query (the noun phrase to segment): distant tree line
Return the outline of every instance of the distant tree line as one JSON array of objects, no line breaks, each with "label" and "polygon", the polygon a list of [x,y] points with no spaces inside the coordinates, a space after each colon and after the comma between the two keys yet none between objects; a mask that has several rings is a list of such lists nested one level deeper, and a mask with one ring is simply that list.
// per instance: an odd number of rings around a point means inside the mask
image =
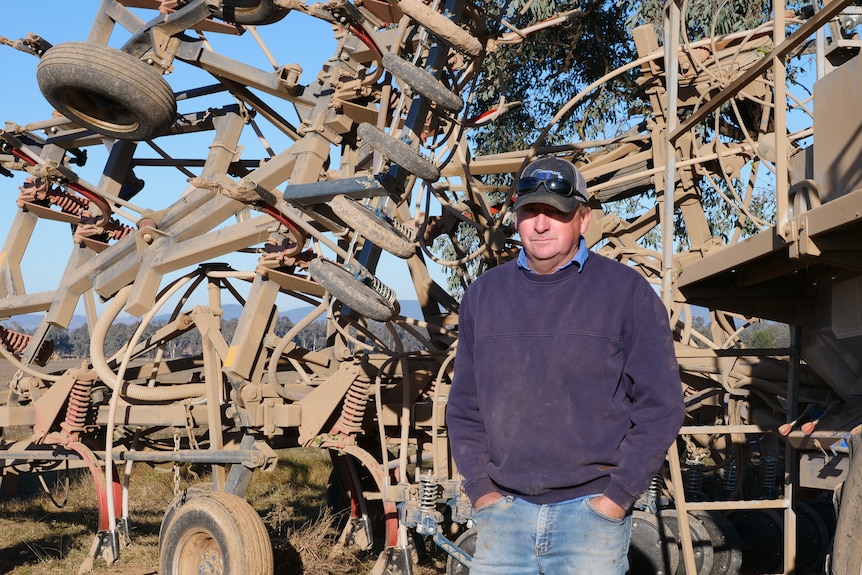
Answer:
[{"label": "distant tree line", "polygon": [[[90,356],[90,329],[85,325],[74,329],[55,329],[51,331],[48,338],[54,342],[54,354],[64,358],[85,358]],[[164,354],[167,359],[201,354],[201,338],[197,329],[191,329],[166,341],[164,345]],[[303,329],[292,340],[299,347],[311,350],[319,350],[328,346],[327,323],[323,320],[318,320]],[[118,322],[111,326],[105,338],[105,355],[110,357],[123,348],[133,337],[140,323],[124,323]],[[384,325],[374,322],[368,328],[385,346],[393,346],[392,337]],[[231,343],[239,322],[238,317],[221,321],[221,330],[226,342]],[[414,351],[422,348],[421,344],[410,334],[398,327],[397,332],[402,340],[406,351]],[[144,341],[168,324],[168,320],[153,320],[145,329],[138,341]],[[279,316],[274,327],[275,334],[280,337],[286,334],[295,324],[285,316]]]},{"label": "distant tree line", "polygon": [[[790,344],[790,331],[788,325],[769,321],[761,321],[748,326],[740,332],[740,347],[748,349],[770,349],[787,348]],[[708,338],[711,336],[711,323],[701,316],[695,316],[692,320],[692,328]]]},{"label": "distant tree line", "polygon": [[[764,321],[747,326],[740,334],[740,347],[759,349],[785,348],[790,346],[790,328],[785,324]],[[78,359],[90,357],[90,334],[87,325],[72,329],[53,329],[48,338],[54,343],[54,354],[60,357]],[[163,348],[167,359],[200,354],[201,350],[200,334],[194,328],[169,340]],[[299,332],[292,340],[298,347],[311,350],[320,350],[328,346],[327,323],[323,320],[317,320]],[[105,352],[108,358],[121,349],[131,339],[138,327],[138,323],[118,323],[109,328],[105,343]],[[391,335],[382,323],[371,322],[369,329],[376,339],[389,349],[395,348]],[[413,336],[399,327],[395,330],[402,341],[405,351],[423,350],[423,345]],[[221,321],[221,330],[226,341],[230,344],[239,323],[238,317]],[[707,338],[711,337],[711,323],[701,316],[694,316],[693,328]],[[274,327],[275,334],[280,337],[287,333],[295,324],[285,316],[279,316]],[[154,320],[147,326],[141,340],[145,340],[167,324],[167,320]],[[33,333],[12,322],[9,328],[21,333]]]}]

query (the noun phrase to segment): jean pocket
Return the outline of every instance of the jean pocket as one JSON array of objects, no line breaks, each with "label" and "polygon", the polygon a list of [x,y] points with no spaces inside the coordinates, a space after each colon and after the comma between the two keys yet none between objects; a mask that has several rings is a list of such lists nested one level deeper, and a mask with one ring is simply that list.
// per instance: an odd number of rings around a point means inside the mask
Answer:
[{"label": "jean pocket", "polygon": [[593,497],[592,497],[585,500],[585,503],[588,509],[596,516],[606,521],[616,524],[621,524],[625,522],[626,516],[619,518],[611,517],[599,511],[592,505],[592,501]]},{"label": "jean pocket", "polygon": [[473,510],[476,514],[493,509],[497,507],[501,507],[503,503],[509,502],[510,503],[515,499],[510,496],[504,496],[492,502]]}]

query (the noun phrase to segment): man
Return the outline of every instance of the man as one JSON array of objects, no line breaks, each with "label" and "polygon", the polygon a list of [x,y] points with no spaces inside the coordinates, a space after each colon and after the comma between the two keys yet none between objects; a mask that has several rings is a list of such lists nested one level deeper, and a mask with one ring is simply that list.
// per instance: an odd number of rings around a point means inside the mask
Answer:
[{"label": "man", "polygon": [[471,502],[478,533],[470,575],[626,574],[633,504],[663,464],[665,453],[677,435],[684,416],[680,379],[665,307],[647,281],[631,268],[589,251],[583,238],[591,219],[585,179],[571,163],[552,156],[529,163],[517,185],[516,224],[523,247],[518,259],[487,271],[466,290],[459,314],[459,340],[447,410],[447,420],[453,456]]}]

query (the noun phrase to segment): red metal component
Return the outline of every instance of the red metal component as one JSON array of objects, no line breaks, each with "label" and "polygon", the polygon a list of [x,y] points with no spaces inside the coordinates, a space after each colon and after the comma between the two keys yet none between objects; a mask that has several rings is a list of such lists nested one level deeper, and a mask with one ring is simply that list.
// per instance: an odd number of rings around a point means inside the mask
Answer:
[{"label": "red metal component", "polygon": [[[243,28],[209,21],[209,2],[123,0],[104,4],[90,40],[53,52],[62,80],[44,90],[71,104],[65,115],[0,130],[0,173],[27,172],[15,216],[0,256],[0,306],[5,320],[42,313],[38,336],[69,326],[79,303],[108,302],[87,308],[92,374],[36,370],[29,337],[0,328],[0,343],[27,360],[9,386],[2,425],[33,425],[32,447],[4,459],[39,471],[45,458],[71,456],[50,445],[74,448],[90,469],[99,494],[101,528],[112,522],[106,510],[118,500],[117,476],[107,485],[102,460],[203,462],[214,467],[214,485],[241,495],[253,470],[278,457],[263,455],[271,440],[352,455],[368,472],[347,477],[354,518],[364,503],[383,506],[386,546],[406,549],[402,508],[421,524],[448,505],[452,523],[467,524],[472,512],[450,457],[444,414],[458,337],[458,295],[477,275],[514,257],[520,245],[512,230],[510,183],[535,154],[554,154],[577,165],[588,182],[594,222],[583,238],[596,255],[617,259],[663,290],[671,319],[689,419],[664,473],[664,489],[642,505],[666,501],[678,511],[683,562],[694,554],[686,512],[781,508],[787,573],[796,550],[795,485],[775,479],[775,469],[801,467],[808,487],[829,493],[848,473],[848,438],[862,419],[862,330],[859,237],[862,226],[861,110],[854,97],[862,69],[856,9],[834,18],[850,1],[834,0],[814,15],[829,36],[801,43],[813,26],[801,11],[789,21],[782,10],[756,28],[712,38],[665,30],[683,44],[663,46],[649,24],[632,31],[638,58],[581,90],[523,145],[482,156],[471,137],[520,103],[501,98],[478,116],[471,107],[444,112],[429,94],[449,90],[473,104],[488,87],[481,58],[499,56],[501,47],[582,17],[578,10],[530,24],[525,12],[515,25],[488,16],[477,4],[333,0],[324,6],[279,0],[225,1],[229,8],[291,10],[292,17],[323,19],[336,36],[336,52],[307,86],[299,64],[280,65],[282,52],[267,71],[215,51],[226,45],[183,33],[204,25],[237,34]],[[632,123],[614,126],[591,141],[564,141],[569,122],[591,98],[623,75],[644,88],[642,103],[618,102]],[[69,259],[56,292],[27,293],[24,278],[34,268],[42,282],[49,266],[27,260],[40,227],[75,228]],[[124,311],[148,323],[123,343],[121,359],[107,334]],[[66,168],[84,164],[89,146],[111,155],[94,185]],[[779,322],[793,331],[791,340],[750,342],[742,336],[759,323]],[[380,55],[418,62],[434,76],[430,91],[425,74],[399,80]],[[350,223],[337,212],[340,195],[380,207]],[[819,65],[788,83],[783,67],[816,49]],[[203,71],[219,85],[173,87],[185,66]],[[281,335],[278,310],[296,310],[298,305],[314,309]],[[329,262],[358,273],[311,275],[307,262]],[[117,131],[138,123],[153,127],[142,140],[117,138]],[[241,310],[235,331],[226,330],[224,295]],[[136,28],[121,50],[111,28],[118,23]],[[335,377],[350,360],[367,364],[363,373]],[[160,169],[155,190],[133,173]],[[90,90],[76,85],[82,70],[102,84]],[[147,64],[123,75],[130,54]],[[229,446],[243,434],[237,466]],[[858,514],[841,511],[850,534]],[[855,538],[847,539],[848,556],[859,557]],[[438,285],[433,272],[442,270],[451,284]],[[762,464],[757,485],[751,480],[754,461]],[[45,52],[51,45],[34,42],[30,54]],[[141,20],[128,7],[159,15]],[[411,4],[422,5],[416,17],[401,9]],[[849,500],[860,499],[857,487],[844,489]],[[651,539],[677,545],[660,530]],[[819,413],[836,397],[842,408]],[[397,291],[383,285],[410,277]],[[798,79],[806,94],[787,92]],[[175,444],[164,438],[165,428],[175,430]],[[664,1],[667,12],[686,5]],[[176,117],[177,98],[188,112]],[[194,350],[185,335],[200,336]],[[421,173],[441,176],[423,184]],[[135,434],[113,433],[126,424]]]},{"label": "red metal component", "polygon": [[93,478],[99,509],[99,522],[98,527],[99,531],[108,531],[110,522],[108,512],[108,497],[114,497],[114,509],[121,509],[122,497],[122,486],[118,480],[120,476],[114,467],[110,489],[106,485],[106,477],[102,465],[90,448],[79,442],[71,442],[65,447],[78,453],[86,464]]},{"label": "red metal component", "polygon": [[87,419],[91,405],[90,394],[95,380],[89,379],[87,380],[77,379],[70,390],[65,419],[61,424],[61,428],[69,437],[73,441],[78,441],[80,434],[86,430]]},{"label": "red metal component", "polygon": [[[9,351],[16,355],[20,355],[25,352],[32,340],[32,336],[8,329],[0,325],[0,344],[4,345]],[[46,365],[52,354],[54,349],[54,341],[48,340],[42,343],[36,353],[33,360],[38,365]]]},{"label": "red metal component", "polygon": [[[82,195],[97,206],[102,213],[107,217],[111,215],[112,211],[107,201],[98,195],[91,192],[81,185],[75,182],[68,182],[66,186]],[[38,162],[29,155],[21,150],[12,148],[11,153],[31,166],[35,166]]]},{"label": "red metal component", "polygon": [[7,329],[1,326],[0,327],[0,341],[7,349],[16,354],[22,354],[32,340],[31,336]]}]

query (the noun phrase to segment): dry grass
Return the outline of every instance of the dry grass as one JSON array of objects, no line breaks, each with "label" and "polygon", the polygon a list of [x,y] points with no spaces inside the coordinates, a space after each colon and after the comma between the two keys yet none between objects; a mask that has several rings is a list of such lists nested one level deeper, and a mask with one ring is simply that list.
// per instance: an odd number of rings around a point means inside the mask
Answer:
[{"label": "dry grass", "polygon": [[[275,574],[306,575],[358,575],[370,572],[381,550],[362,552],[338,547],[338,517],[326,506],[326,492],[331,470],[330,458],[326,452],[315,449],[290,449],[279,452],[280,462],[273,472],[254,474],[246,497],[263,519],[269,532],[275,556]],[[68,494],[56,475],[45,477],[52,486],[50,496],[46,494],[34,475],[0,475],[0,575],[64,575],[76,573],[89,552],[98,524],[98,507],[92,478],[87,471],[72,471]],[[131,476],[130,489],[131,543],[120,551],[120,561],[112,565],[97,559],[93,572],[120,575],[146,575],[158,573],[158,534],[163,515],[174,496],[173,474],[170,466],[152,467],[136,462]],[[414,575],[437,575],[445,573],[445,556],[434,546],[421,539],[418,543],[420,564],[414,567]],[[181,488],[207,481],[206,468],[183,466]],[[30,436],[31,428],[1,429],[5,441]],[[7,382],[16,369],[0,359],[0,382]],[[52,370],[80,365],[80,360],[61,360],[51,363]]]},{"label": "dry grass", "polygon": [[[325,505],[326,489],[331,467],[328,455],[318,450],[306,449],[290,449],[279,453],[281,462],[272,473],[255,473],[246,496],[264,520],[270,534],[275,556],[276,574],[307,575],[358,575],[370,572],[379,551],[367,552],[339,549],[336,544],[339,534],[336,517]],[[0,541],[0,573],[12,575],[64,575],[77,572],[92,544],[98,522],[96,498],[90,474],[75,472],[66,497],[62,481],[55,482],[49,497],[32,476],[23,476],[14,496],[0,497],[0,530],[4,535]],[[130,484],[131,528],[132,540],[128,547],[121,549],[120,561],[111,566],[97,559],[93,572],[128,575],[157,574],[158,557],[157,542],[162,517],[173,497],[173,476],[169,467],[155,468],[136,463]],[[445,558],[437,551],[419,554],[423,559],[414,569],[415,575],[434,575],[445,573]],[[182,485],[186,488],[197,475],[206,480],[203,468],[185,468]],[[59,509],[52,501],[52,497],[59,503],[66,499],[65,505]],[[8,477],[3,484],[4,490],[11,488]]]}]

